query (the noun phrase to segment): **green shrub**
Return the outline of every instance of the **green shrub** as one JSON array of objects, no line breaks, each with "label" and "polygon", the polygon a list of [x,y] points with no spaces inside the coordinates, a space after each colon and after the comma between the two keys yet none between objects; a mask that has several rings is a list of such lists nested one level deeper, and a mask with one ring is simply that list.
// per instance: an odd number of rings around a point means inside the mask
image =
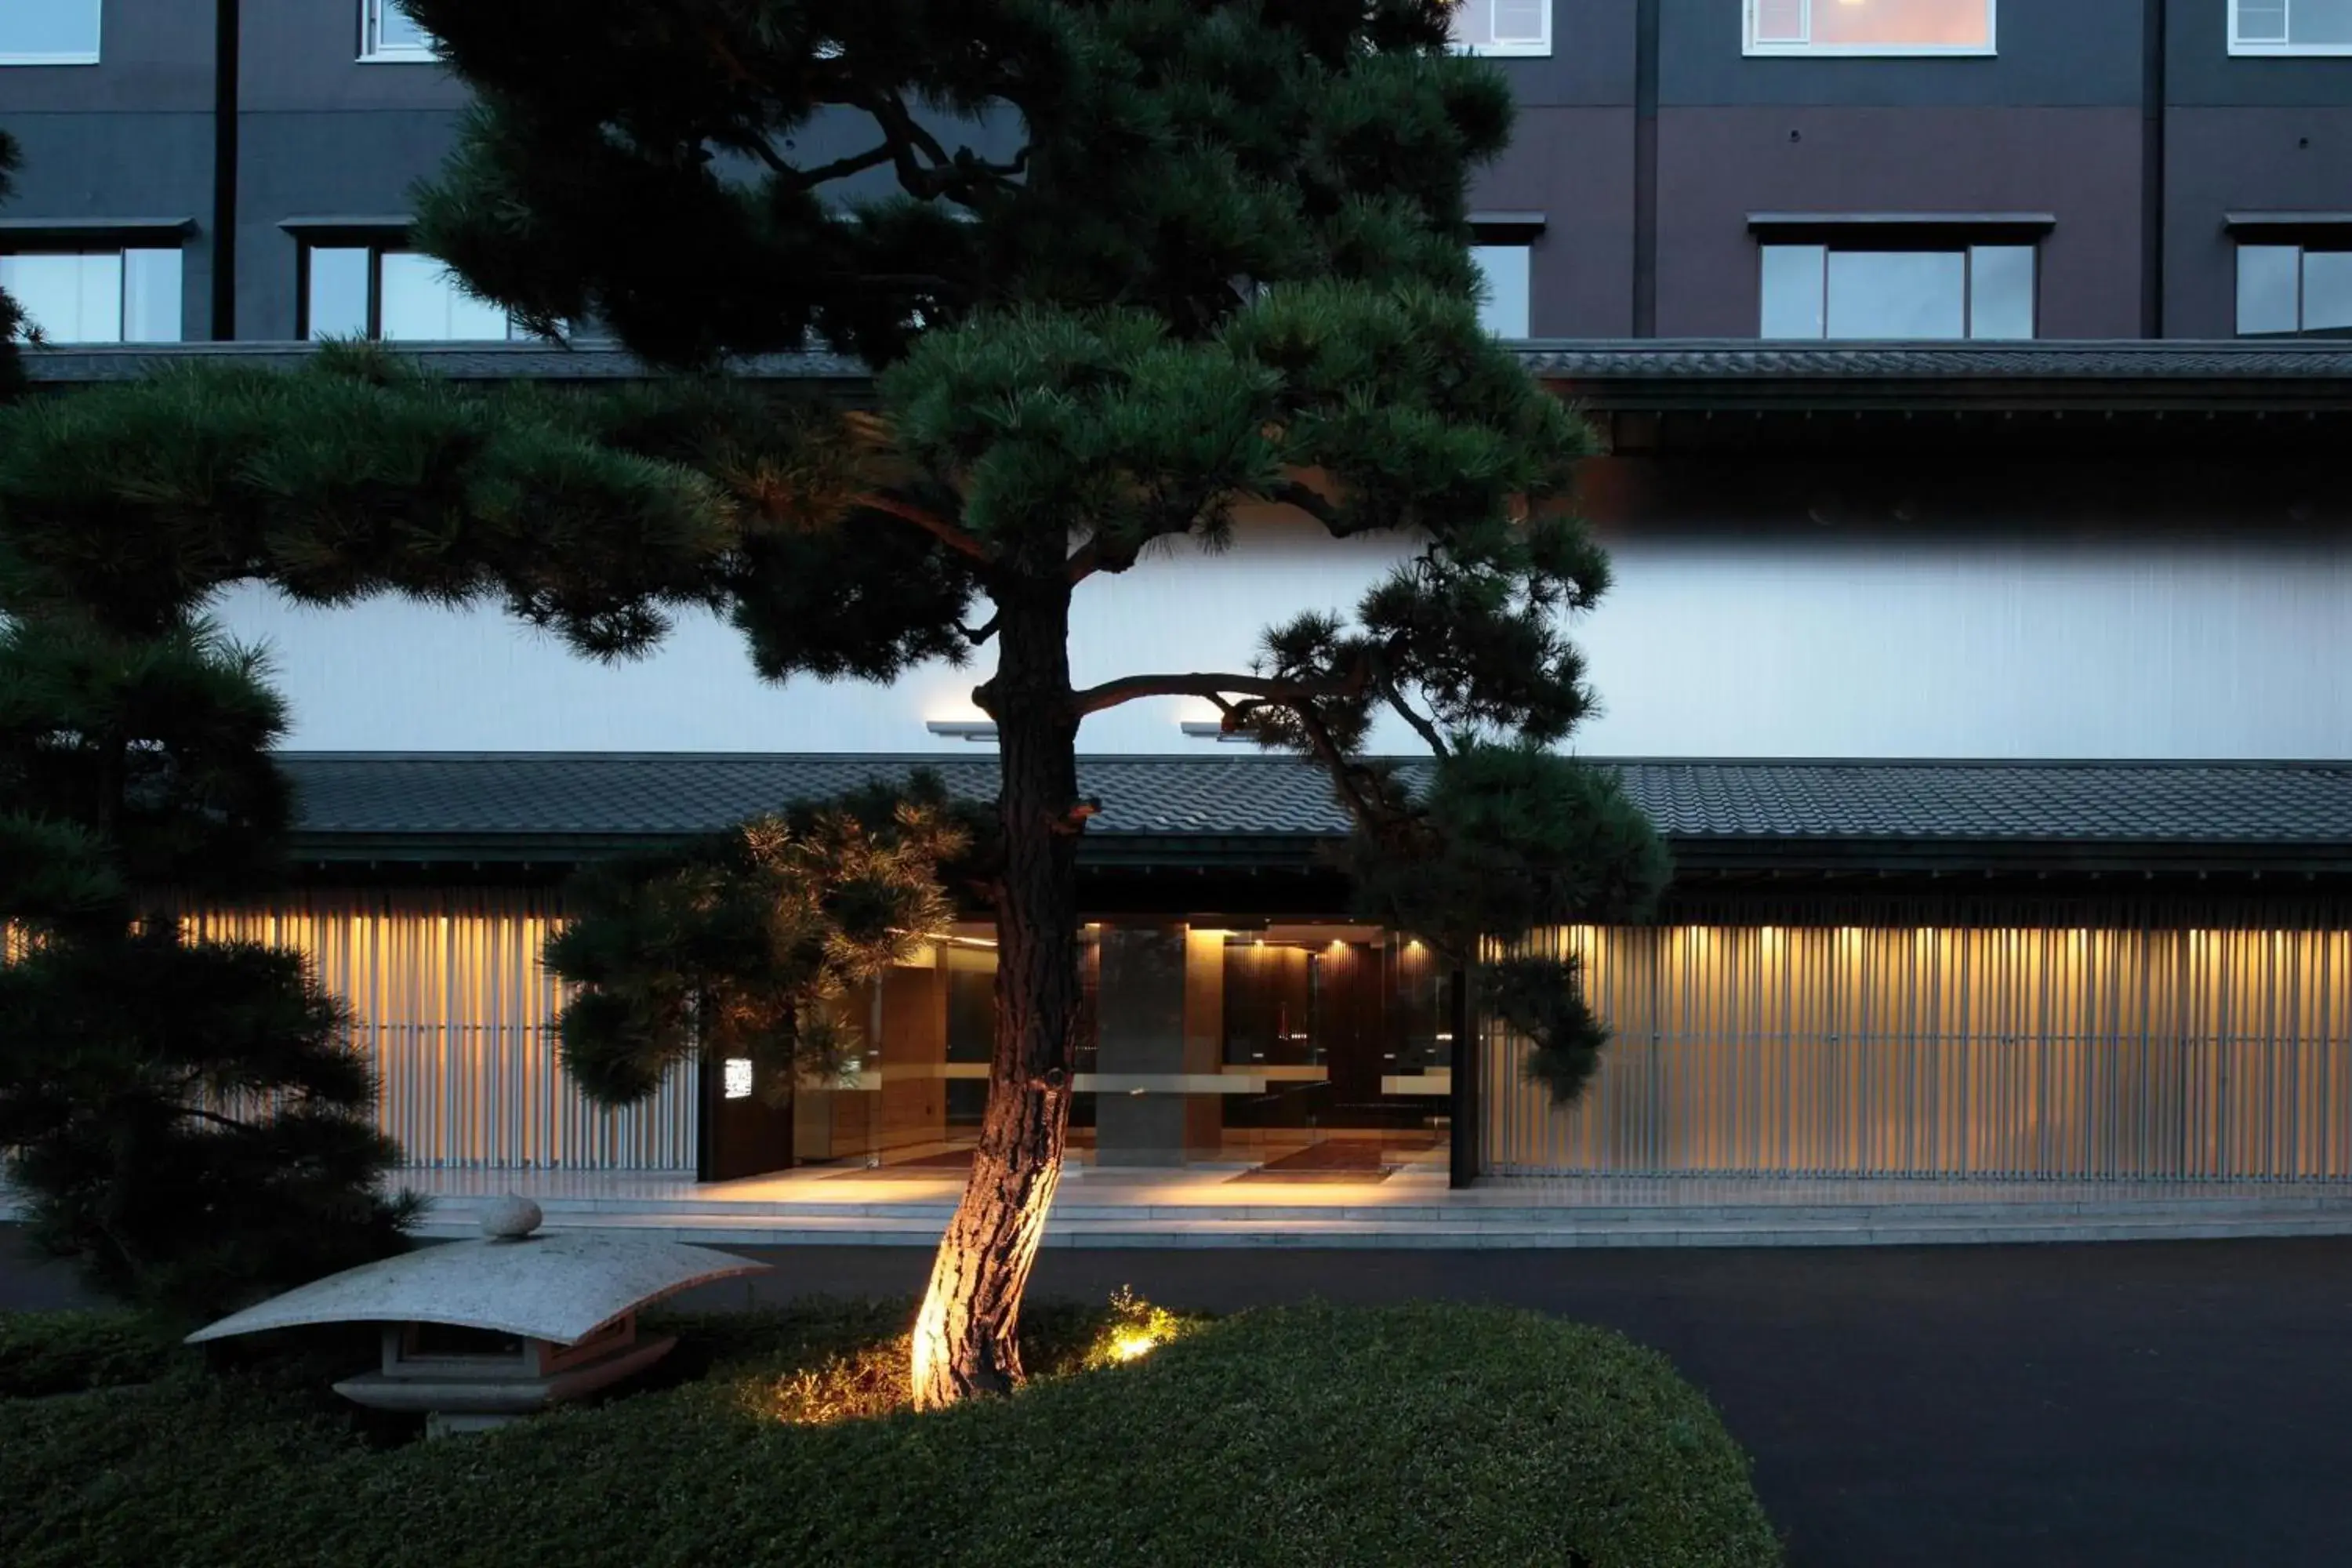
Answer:
[{"label": "green shrub", "polygon": [[168,1333],[143,1317],[121,1311],[59,1310],[0,1314],[0,1399],[34,1397],[149,1382],[162,1374],[183,1355]]},{"label": "green shrub", "polygon": [[1744,1460],[1706,1403],[1659,1356],[1612,1334],[1525,1313],[1444,1305],[1365,1311],[1304,1306],[1203,1324],[1150,1320],[1171,1339],[1122,1364],[1088,1366],[1149,1308],[1108,1312],[1041,1312],[1025,1352],[1037,1379],[1015,1399],[923,1416],[906,1412],[897,1350],[906,1309],[824,1308],[779,1316],[677,1321],[692,1381],[472,1437],[377,1450],[279,1384],[184,1369],[145,1386],[0,1405],[0,1559],[23,1567],[99,1563],[1497,1563],[1643,1568],[1778,1563],[1778,1545],[1747,1480]]}]

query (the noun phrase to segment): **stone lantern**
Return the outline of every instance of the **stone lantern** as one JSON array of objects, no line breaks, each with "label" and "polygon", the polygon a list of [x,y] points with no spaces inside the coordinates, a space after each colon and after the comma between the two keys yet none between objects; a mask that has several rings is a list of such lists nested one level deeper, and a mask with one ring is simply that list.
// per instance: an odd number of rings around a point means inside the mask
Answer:
[{"label": "stone lantern", "polygon": [[363,1406],[426,1415],[428,1436],[485,1429],[604,1388],[647,1367],[674,1347],[672,1337],[640,1340],[636,1314],[648,1305],[698,1284],[766,1271],[769,1266],[715,1250],[647,1237],[586,1231],[537,1235],[541,1215],[535,1203],[510,1197],[489,1206],[483,1218],[484,1238],[427,1246],[318,1280],[230,1316],[187,1337],[190,1344],[295,1326],[366,1321],[383,1324],[380,1367],[333,1384],[336,1391]]}]

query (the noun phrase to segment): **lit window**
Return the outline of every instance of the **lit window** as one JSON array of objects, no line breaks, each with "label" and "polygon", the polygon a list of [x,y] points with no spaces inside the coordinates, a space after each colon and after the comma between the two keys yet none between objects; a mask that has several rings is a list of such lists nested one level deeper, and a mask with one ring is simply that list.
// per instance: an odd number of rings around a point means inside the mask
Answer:
[{"label": "lit window", "polygon": [[1837,248],[1821,245],[1764,245],[1760,336],[1769,339],[1922,340],[2027,339],[2034,335],[2035,258],[2032,246],[1993,245],[1948,249],[1878,250]]},{"label": "lit window", "polygon": [[1478,314],[1481,325],[1496,337],[1507,340],[1524,340],[1529,336],[1531,248],[1525,244],[1473,246],[1469,253],[1482,278]]},{"label": "lit window", "polygon": [[[429,60],[435,58],[432,37],[402,9],[396,0],[362,0],[362,45],[360,58],[364,60],[402,61]],[[10,0],[0,0],[1,6]]]},{"label": "lit window", "polygon": [[94,64],[100,59],[101,0],[0,0],[0,64]]},{"label": "lit window", "polygon": [[1746,50],[1751,54],[1821,54],[1898,55],[1949,53],[1992,54],[1995,47],[1995,0],[1746,0]]},{"label": "lit window", "polygon": [[139,248],[94,252],[23,253],[0,256],[0,287],[20,306],[27,325],[49,343],[173,342],[182,338],[182,255],[178,249]]},{"label": "lit window", "polygon": [[440,260],[417,252],[389,247],[320,245],[307,248],[302,330],[307,338],[361,337],[387,341],[456,342],[509,341],[530,336],[515,326],[503,308],[472,297]]},{"label": "lit window", "polygon": [[1455,47],[1473,54],[1507,56],[1546,56],[1551,53],[1550,26],[1552,0],[1454,0],[1452,32]]},{"label": "lit window", "polygon": [[2352,0],[2231,0],[2231,51],[2234,54],[2314,55],[2352,55]]},{"label": "lit window", "polygon": [[2352,249],[2315,249],[2294,245],[2242,245],[2238,247],[2237,331],[2240,335],[2352,332]]}]

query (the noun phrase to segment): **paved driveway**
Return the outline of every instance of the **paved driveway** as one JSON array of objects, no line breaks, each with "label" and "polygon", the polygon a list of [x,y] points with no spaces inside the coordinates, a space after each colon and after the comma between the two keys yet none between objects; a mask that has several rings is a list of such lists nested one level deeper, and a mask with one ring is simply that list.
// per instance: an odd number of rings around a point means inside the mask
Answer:
[{"label": "paved driveway", "polygon": [[[1801,1568],[1889,1568],[1893,1565],[2352,1568],[2352,1239],[2076,1247],[1642,1251],[1047,1250],[1034,1287],[1040,1293],[1100,1300],[1123,1282],[1166,1304],[1224,1310],[1314,1296],[1351,1303],[1444,1296],[1520,1304],[1612,1325],[1667,1352],[1714,1399],[1756,1461],[1759,1489]],[[912,1248],[793,1247],[761,1250],[779,1269],[756,1283],[761,1296],[910,1294],[921,1288],[930,1255]],[[62,1304],[70,1279],[32,1268],[0,1226],[0,1307]],[[741,1302],[743,1287],[715,1287],[701,1304]]]},{"label": "paved driveway", "polygon": [[[1759,1489],[1800,1566],[1871,1568],[1905,1564],[2352,1568],[2352,1239],[2065,1247],[1717,1251],[1400,1252],[1048,1250],[1038,1267],[1037,1291],[1099,1300],[1123,1282],[1166,1304],[1223,1309],[1309,1297],[1364,1302],[1444,1296],[1524,1304],[1613,1326],[1667,1352],[1710,1395],[1756,1461]],[[921,1286],[929,1255],[897,1249],[776,1248],[769,1290],[911,1293]]]}]

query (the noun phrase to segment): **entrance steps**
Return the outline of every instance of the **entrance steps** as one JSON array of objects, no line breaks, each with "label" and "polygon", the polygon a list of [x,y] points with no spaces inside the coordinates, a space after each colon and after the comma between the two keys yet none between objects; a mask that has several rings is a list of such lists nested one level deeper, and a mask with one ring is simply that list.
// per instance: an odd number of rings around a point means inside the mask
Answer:
[{"label": "entrance steps", "polygon": [[[1433,1181],[1419,1191],[1398,1192],[1399,1184],[1321,1188],[1287,1201],[1234,1194],[1230,1184],[1192,1183],[1106,1192],[1112,1183],[1067,1182],[1045,1228],[1045,1246],[1079,1247],[1331,1247],[1392,1248],[1738,1247],[2053,1243],[2352,1235],[2352,1189],[2264,1185],[2221,1194],[2136,1188],[2126,1194],[2046,1195],[2021,1184],[2011,1195],[1956,1197],[1921,1183],[1909,1197],[1824,1201],[1818,1182],[1784,1195],[1758,1182],[1750,1198],[1633,1202],[1613,1195],[1583,1200],[1516,1191],[1507,1184],[1453,1194]],[[612,1229],[720,1246],[859,1245],[932,1246],[953,1212],[953,1184],[923,1184],[920,1192],[888,1193],[879,1182],[835,1196],[803,1180],[699,1189],[681,1181],[674,1192],[602,1196],[578,1191],[536,1196],[550,1229]],[[430,1237],[476,1235],[479,1209],[491,1193],[437,1195],[420,1231]]]}]

